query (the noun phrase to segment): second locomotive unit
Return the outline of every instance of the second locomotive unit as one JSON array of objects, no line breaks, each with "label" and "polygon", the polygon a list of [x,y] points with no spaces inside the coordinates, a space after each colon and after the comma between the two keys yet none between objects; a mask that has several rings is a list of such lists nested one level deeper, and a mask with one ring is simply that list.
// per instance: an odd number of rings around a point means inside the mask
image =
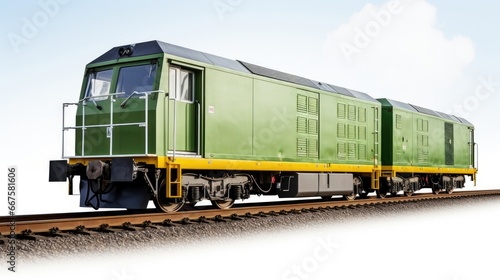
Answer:
[{"label": "second locomotive unit", "polygon": [[87,65],[78,103],[64,103],[63,112],[69,107],[76,107],[76,125],[63,125],[63,145],[68,135],[74,136],[75,154],[68,157],[63,146],[63,160],[51,161],[49,181],[69,181],[69,192],[73,194],[73,176],[79,176],[80,205],[84,207],[144,209],[151,199],[159,210],[167,212],[177,211],[184,205],[209,199],[217,208],[230,208],[236,200],[249,198],[253,194],[287,197],[320,197],[327,199],[335,195],[342,195],[347,199],[366,196],[375,190],[380,198],[403,191],[407,196],[423,187],[430,187],[435,192],[463,187],[466,175],[476,181],[474,127],[464,119],[401,102],[385,99],[376,100],[365,93],[277,71],[242,61],[233,60],[157,41],[151,41],[132,45],[115,47]]}]

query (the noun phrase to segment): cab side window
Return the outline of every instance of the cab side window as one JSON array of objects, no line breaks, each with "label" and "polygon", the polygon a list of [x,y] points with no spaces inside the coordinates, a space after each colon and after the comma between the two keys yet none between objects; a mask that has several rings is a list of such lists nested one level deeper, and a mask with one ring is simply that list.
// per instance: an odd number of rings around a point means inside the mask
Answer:
[{"label": "cab side window", "polygon": [[194,102],[194,72],[190,71],[177,67],[170,67],[169,78],[169,93],[170,97],[179,101],[190,102]]}]

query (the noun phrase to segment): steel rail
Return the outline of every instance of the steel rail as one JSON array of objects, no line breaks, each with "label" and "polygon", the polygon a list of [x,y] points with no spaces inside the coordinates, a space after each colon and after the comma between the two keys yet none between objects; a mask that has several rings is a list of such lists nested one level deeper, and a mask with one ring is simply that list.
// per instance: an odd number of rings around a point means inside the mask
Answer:
[{"label": "steel rail", "polygon": [[270,203],[240,204],[235,207],[226,210],[216,209],[196,209],[192,211],[183,211],[172,213],[151,213],[131,214],[124,211],[110,211],[111,215],[106,215],[106,212],[94,212],[94,216],[76,215],[79,213],[68,213],[72,215],[56,214],[56,218],[50,215],[40,215],[40,219],[33,215],[31,220],[23,219],[16,220],[16,216],[10,217],[1,217],[0,228],[0,234],[8,235],[13,222],[15,225],[15,233],[19,234],[22,232],[45,233],[56,227],[61,231],[72,231],[78,228],[96,229],[105,224],[111,227],[123,227],[124,224],[133,225],[154,224],[161,224],[166,221],[173,222],[208,220],[219,220],[223,217],[227,219],[241,217],[247,217],[259,215],[298,213],[304,211],[346,208],[353,208],[363,206],[369,206],[428,200],[446,199],[479,196],[500,196],[500,190],[490,190],[486,191],[458,191],[451,194],[441,193],[437,195],[430,193],[415,194],[409,197],[403,196],[388,197],[384,199],[379,199],[375,197],[369,197],[365,199],[358,199],[351,201],[339,200],[325,201],[321,200],[295,201],[282,201],[278,204]]}]

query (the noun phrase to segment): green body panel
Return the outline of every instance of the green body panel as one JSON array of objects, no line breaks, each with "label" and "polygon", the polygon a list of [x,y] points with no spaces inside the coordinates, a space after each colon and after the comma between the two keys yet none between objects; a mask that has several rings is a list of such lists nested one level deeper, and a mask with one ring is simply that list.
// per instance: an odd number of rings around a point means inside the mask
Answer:
[{"label": "green body panel", "polygon": [[196,129],[197,125],[196,120],[196,104],[173,100],[168,100],[169,137],[168,142],[168,148],[170,151],[174,150],[174,110],[176,115],[175,122],[176,120],[175,135],[176,140],[175,145],[175,150],[185,152],[196,152]]},{"label": "green body panel", "polygon": [[252,143],[253,145],[252,158],[261,160],[282,161],[292,161],[296,156],[296,137],[294,137],[296,124],[294,111],[296,107],[296,102],[294,97],[297,93],[297,89],[293,87],[258,79],[254,79],[253,96],[253,116]]},{"label": "green body panel", "polygon": [[[378,108],[378,119],[380,119],[381,108],[379,103],[369,102],[336,94],[328,93],[254,75],[243,75],[212,69],[206,69],[206,85],[204,111],[205,117],[204,127],[205,136],[204,141],[205,157],[210,158],[260,160],[278,161],[317,162],[344,164],[375,164],[375,108]],[[346,105],[345,119],[339,122],[337,114],[338,103]],[[352,118],[347,117],[347,109],[350,105],[354,109]],[[346,129],[344,135],[338,135],[339,123]],[[338,149],[339,144],[343,147],[340,155]],[[380,142],[380,132],[377,136],[377,142]],[[362,120],[358,119],[361,110]]]},{"label": "green body panel", "polygon": [[[380,133],[374,134],[376,123],[375,116],[380,119],[380,105],[338,96],[324,94],[321,100],[321,107],[320,144],[320,159],[332,162],[340,162],[354,164],[373,164],[375,160],[375,152],[378,148],[377,154],[380,154],[380,147],[375,146],[375,143],[380,143]],[[377,158],[378,163],[381,158]]]},{"label": "green body panel", "polygon": [[320,108],[320,114],[322,114],[321,121],[319,125],[320,129],[320,160],[328,160],[332,161],[338,158],[338,149],[337,145],[338,141],[338,133],[336,129],[337,123],[337,105],[338,97],[331,95],[325,95],[321,97]]},{"label": "green body panel", "polygon": [[[392,131],[393,131],[392,147],[393,161],[394,165],[412,165],[414,153],[413,147],[414,142],[413,121],[413,116],[411,113],[394,109],[394,116],[392,120],[392,124],[396,125],[395,115],[397,114],[401,116],[399,122],[403,125],[398,125],[398,128],[394,127]],[[386,131],[384,126],[385,124],[383,118],[383,126],[382,130],[385,132]],[[382,154],[386,151],[382,150]]]},{"label": "green body panel", "polygon": [[[162,156],[167,154],[167,146],[168,142],[165,140],[168,139],[167,134],[168,129],[167,124],[168,119],[167,114],[168,103],[167,92],[162,92],[158,94],[158,100],[156,104],[155,117],[155,124],[156,126],[154,130],[156,135],[154,135],[156,147],[155,149],[156,155]],[[164,88],[161,85],[160,88]]]},{"label": "green body panel", "polygon": [[[141,154],[145,154],[145,127],[137,125],[125,126],[114,126],[113,130],[112,155]],[[117,98],[113,105],[113,124],[136,123],[143,123],[146,118],[144,109],[145,107],[144,100],[136,98],[132,98],[127,104],[126,108],[119,107],[124,98]],[[108,135],[106,127],[99,127],[95,128],[86,128],[84,140],[85,141],[84,152],[84,156],[105,155],[110,155],[110,149],[111,139]],[[95,102],[103,109],[99,110],[89,101],[85,107],[85,125],[109,125],[111,121],[110,99]],[[150,96],[148,102],[148,123],[149,127],[148,132],[148,154],[155,154],[156,134],[155,130],[156,124],[156,96]],[[82,129],[76,130],[76,155],[81,157],[82,147]],[[77,126],[81,126],[83,118],[83,111],[80,106],[78,110],[76,122]]]},{"label": "green body panel", "polygon": [[[469,168],[471,155],[470,154],[470,125],[418,112],[407,110],[393,106],[390,102],[384,99],[380,99],[383,108],[382,119],[382,128],[384,135],[382,150],[382,164],[386,166],[392,165],[399,166],[444,167]],[[446,126],[448,126],[448,134],[446,131]]]},{"label": "green body panel", "polygon": [[468,143],[471,141],[470,134],[470,130],[468,126],[464,125],[454,125],[454,161],[456,166],[470,167],[473,163],[471,159],[472,158],[471,149]]},{"label": "green body panel", "polygon": [[206,69],[205,78],[206,82],[205,87],[205,99],[202,105],[205,123],[204,128],[204,156],[207,158],[239,158],[252,157],[253,151],[253,80],[242,75],[220,71],[215,69]]}]

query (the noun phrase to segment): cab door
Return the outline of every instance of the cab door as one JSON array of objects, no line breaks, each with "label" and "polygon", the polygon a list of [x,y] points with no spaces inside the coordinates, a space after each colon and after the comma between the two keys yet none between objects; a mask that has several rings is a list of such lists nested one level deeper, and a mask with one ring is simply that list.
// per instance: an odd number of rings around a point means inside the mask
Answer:
[{"label": "cab door", "polygon": [[445,133],[445,164],[448,165],[454,165],[454,128],[452,123],[445,123],[445,129],[444,127]]},{"label": "cab door", "polygon": [[168,124],[169,138],[168,145],[169,155],[194,155],[199,154],[199,123],[198,119],[199,115],[199,101],[200,93],[195,84],[196,72],[179,66],[171,65],[169,71],[169,119]]}]

